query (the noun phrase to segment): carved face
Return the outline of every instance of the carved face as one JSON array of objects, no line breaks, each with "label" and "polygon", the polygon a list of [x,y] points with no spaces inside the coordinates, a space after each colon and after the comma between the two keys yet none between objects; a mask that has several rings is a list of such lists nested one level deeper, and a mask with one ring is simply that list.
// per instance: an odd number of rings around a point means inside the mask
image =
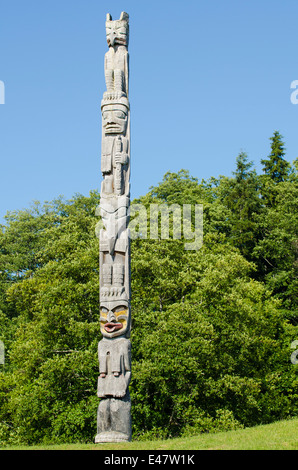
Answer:
[{"label": "carved face", "polygon": [[126,131],[128,112],[128,110],[126,106],[120,103],[116,103],[112,104],[107,104],[102,107],[102,124],[106,135],[107,134],[124,134]]},{"label": "carved face", "polygon": [[126,20],[120,20],[122,19],[114,21],[108,20],[106,22],[106,35],[108,46],[121,45],[127,46],[128,42],[128,21]]},{"label": "carved face", "polygon": [[123,300],[119,301],[108,302],[101,302],[100,313],[100,322],[101,332],[104,337],[109,338],[113,338],[119,336],[125,335],[128,331],[129,323],[129,309],[127,303]]}]

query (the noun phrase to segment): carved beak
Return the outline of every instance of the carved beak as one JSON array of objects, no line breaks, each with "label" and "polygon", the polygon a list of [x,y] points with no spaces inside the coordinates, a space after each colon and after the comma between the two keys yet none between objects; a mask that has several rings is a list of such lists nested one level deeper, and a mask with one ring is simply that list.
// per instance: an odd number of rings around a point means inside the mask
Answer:
[{"label": "carved beak", "polygon": [[114,31],[112,31],[110,35],[110,45],[113,47],[115,43],[115,36],[116,36]]}]

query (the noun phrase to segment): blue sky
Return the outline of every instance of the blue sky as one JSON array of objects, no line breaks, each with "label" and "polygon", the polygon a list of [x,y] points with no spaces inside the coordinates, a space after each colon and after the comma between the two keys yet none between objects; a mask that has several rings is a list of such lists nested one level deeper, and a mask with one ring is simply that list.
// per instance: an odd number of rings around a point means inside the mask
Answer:
[{"label": "blue sky", "polygon": [[76,193],[88,195],[90,190],[99,189],[102,178],[100,171],[101,125],[100,102],[105,89],[103,61],[107,46],[105,36],[105,18],[108,11],[116,20],[124,10],[130,14],[130,92],[131,114],[131,198],[146,194],[150,186],[159,183],[166,172],[184,168],[200,180],[221,175],[230,175],[235,168],[235,160],[240,151],[245,151],[261,173],[260,159],[270,154],[270,137],[276,129],[284,136],[287,159],[292,162],[298,155],[298,106],[291,103],[291,82],[298,79],[298,35],[297,30],[298,0],[158,0],[106,0],[2,0],[0,7],[0,79],[5,85],[5,104],[0,104],[0,222],[7,211],[29,207],[33,200],[49,201],[60,195],[70,198]]}]

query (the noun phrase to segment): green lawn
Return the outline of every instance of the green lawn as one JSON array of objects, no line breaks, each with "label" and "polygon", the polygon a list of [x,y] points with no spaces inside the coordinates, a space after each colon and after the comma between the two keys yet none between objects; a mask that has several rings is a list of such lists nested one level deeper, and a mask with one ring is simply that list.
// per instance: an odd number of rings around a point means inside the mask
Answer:
[{"label": "green lawn", "polygon": [[190,437],[164,440],[144,441],[133,441],[129,443],[101,444],[82,444],[76,443],[72,444],[27,446],[13,446],[1,448],[3,450],[100,450],[199,450],[298,450],[298,417],[296,419],[281,421],[271,424],[258,426],[241,430],[216,433],[217,434],[204,434]]}]

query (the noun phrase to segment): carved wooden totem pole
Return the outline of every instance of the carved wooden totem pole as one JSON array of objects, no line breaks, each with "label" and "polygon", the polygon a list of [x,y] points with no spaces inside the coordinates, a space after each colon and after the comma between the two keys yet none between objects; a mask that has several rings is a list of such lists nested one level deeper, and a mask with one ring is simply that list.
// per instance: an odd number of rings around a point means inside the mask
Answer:
[{"label": "carved wooden totem pole", "polygon": [[106,87],[101,104],[102,118],[102,145],[101,168],[103,179],[101,189],[100,211],[104,228],[100,232],[100,325],[103,338],[98,345],[99,367],[98,387],[97,394],[101,399],[98,409],[96,443],[126,441],[131,439],[131,405],[129,393],[129,385],[131,373],[130,313],[130,243],[128,229],[130,194],[130,112],[128,94],[128,55],[129,17],[127,13],[122,12],[119,20],[113,21],[109,13],[106,19],[106,35],[109,49],[105,56],[105,75]]}]

